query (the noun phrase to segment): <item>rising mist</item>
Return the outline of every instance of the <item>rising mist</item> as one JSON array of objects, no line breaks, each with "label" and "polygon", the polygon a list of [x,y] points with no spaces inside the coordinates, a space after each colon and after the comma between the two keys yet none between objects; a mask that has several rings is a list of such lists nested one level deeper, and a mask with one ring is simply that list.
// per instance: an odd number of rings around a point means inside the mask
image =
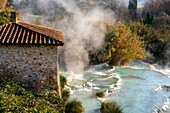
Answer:
[{"label": "rising mist", "polygon": [[[57,29],[61,30],[63,32],[65,43],[64,47],[60,47],[60,57],[59,59],[65,63],[67,71],[72,71],[76,73],[81,73],[84,71],[84,67],[89,63],[89,51],[95,51],[99,49],[104,46],[105,28],[105,22],[108,21],[114,21],[115,19],[114,12],[109,9],[104,8],[96,6],[94,7],[90,7],[92,4],[88,6],[84,6],[77,0],[39,0],[35,2],[29,2],[29,4],[24,9],[23,13],[19,15],[20,21],[25,21],[30,23],[37,24]],[[35,7],[38,7],[38,10],[45,13],[42,13],[43,17],[38,21],[32,16],[37,10],[35,11],[34,12]],[[56,16],[55,15],[57,11],[60,15],[64,15],[61,19],[53,18],[49,23],[49,17],[54,16]]]}]

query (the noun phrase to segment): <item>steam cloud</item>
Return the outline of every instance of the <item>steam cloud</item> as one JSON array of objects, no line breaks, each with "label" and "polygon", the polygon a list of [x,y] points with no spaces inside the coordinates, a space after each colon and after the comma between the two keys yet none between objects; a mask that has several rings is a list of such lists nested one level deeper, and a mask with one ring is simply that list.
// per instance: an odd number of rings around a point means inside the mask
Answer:
[{"label": "steam cloud", "polygon": [[[99,49],[104,46],[105,27],[104,23],[106,20],[109,21],[114,21],[114,15],[113,11],[99,7],[87,8],[85,11],[79,4],[80,1],[76,0],[50,0],[54,2],[52,3],[54,4],[49,4],[49,0],[37,0],[36,4],[39,8],[41,10],[46,10],[47,12],[46,17],[50,17],[50,15],[57,11],[61,13],[62,11],[56,9],[55,5],[61,7],[66,11],[67,15],[63,18],[59,20],[55,19],[54,18],[52,22],[46,22],[47,18],[42,18],[41,21],[42,21],[44,26],[51,27],[53,28],[62,30],[64,37],[65,43],[64,47],[60,47],[60,57],[59,59],[64,61],[66,65],[67,71],[72,71],[76,73],[83,73],[85,65],[86,67],[89,62],[88,53],[90,51],[94,51]],[[28,13],[33,15],[34,11],[35,10],[31,10],[34,6],[30,4],[29,5],[29,6],[24,14],[20,14],[20,19],[23,21],[29,22],[31,23],[38,24],[40,23],[36,23],[32,21],[36,19],[31,18],[33,17],[28,16]],[[53,10],[48,10],[48,9],[52,9]]]}]

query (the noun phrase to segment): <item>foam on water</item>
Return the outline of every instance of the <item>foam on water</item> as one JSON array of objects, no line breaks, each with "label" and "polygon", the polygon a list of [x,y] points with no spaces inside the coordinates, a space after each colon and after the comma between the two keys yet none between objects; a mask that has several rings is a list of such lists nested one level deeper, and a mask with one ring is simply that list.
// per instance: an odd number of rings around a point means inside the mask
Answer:
[{"label": "foam on water", "polygon": [[[165,75],[156,70],[155,66],[145,63],[140,62],[142,61],[131,61],[129,65],[127,66],[121,67],[117,67],[117,66],[110,69],[107,64],[104,63],[104,64],[93,66],[89,69],[84,74],[80,75],[75,74],[71,72],[70,73],[66,72],[61,73],[66,77],[68,81],[68,85],[66,87],[67,90],[71,91],[71,99],[76,98],[82,102],[83,106],[85,109],[85,113],[99,113],[100,103],[102,101],[114,101],[121,105],[123,108],[123,112],[126,113],[142,113],[146,112],[151,113],[155,112],[156,109],[161,110],[159,109],[166,111],[165,113],[169,110],[169,102],[165,97],[165,96],[170,97],[170,92],[166,89],[170,84],[170,79]],[[99,98],[94,95],[97,91],[101,91],[105,93],[105,97],[103,98]]]},{"label": "foam on water", "polygon": [[103,75],[108,75],[103,72],[100,72],[94,71],[91,73],[93,74],[105,76]]},{"label": "foam on water", "polygon": [[167,97],[166,95],[167,100],[166,103],[165,101],[162,107],[163,108],[155,109],[154,110],[155,112],[153,113],[170,113],[170,97]]},{"label": "foam on water", "polygon": [[108,70],[107,72],[113,72],[115,70],[115,66],[113,66],[113,68]]},{"label": "foam on water", "polygon": [[152,65],[150,65],[151,69],[152,70],[156,71],[168,76],[169,79],[170,77],[170,69],[169,65],[167,65],[163,67],[160,66],[156,64]]},{"label": "foam on water", "polygon": [[145,63],[141,61],[135,60],[131,60],[131,61],[128,65],[124,66],[121,67],[126,68],[137,70],[138,70],[141,69],[139,70],[146,69],[150,69],[150,65],[147,63]]}]

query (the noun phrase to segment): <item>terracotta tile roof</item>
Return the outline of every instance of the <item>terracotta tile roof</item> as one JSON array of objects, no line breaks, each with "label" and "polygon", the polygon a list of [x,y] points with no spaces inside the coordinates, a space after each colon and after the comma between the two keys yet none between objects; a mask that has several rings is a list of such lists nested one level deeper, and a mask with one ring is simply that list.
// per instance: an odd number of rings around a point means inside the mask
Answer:
[{"label": "terracotta tile roof", "polygon": [[62,46],[64,43],[63,36],[61,31],[44,27],[27,23],[23,22],[19,22],[15,23],[11,23],[1,26],[0,27],[0,44],[9,44],[28,45],[36,45],[34,44],[43,45],[57,45]]}]

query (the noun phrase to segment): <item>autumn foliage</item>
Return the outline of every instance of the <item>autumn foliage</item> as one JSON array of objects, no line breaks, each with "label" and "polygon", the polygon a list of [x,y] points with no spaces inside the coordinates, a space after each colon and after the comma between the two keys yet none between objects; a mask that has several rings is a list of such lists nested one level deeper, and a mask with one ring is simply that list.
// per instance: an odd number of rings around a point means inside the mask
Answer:
[{"label": "autumn foliage", "polygon": [[117,23],[107,24],[106,37],[105,35],[106,44],[105,48],[102,50],[96,53],[90,57],[94,60],[98,60],[97,61],[103,62],[107,61],[110,65],[123,65],[127,64],[130,60],[131,59],[135,59],[139,58],[141,59],[145,57],[144,52],[145,54],[145,50],[144,41],[142,41],[142,38],[135,33],[133,33],[129,27],[123,23],[119,22]]},{"label": "autumn foliage", "polygon": [[127,23],[127,26],[129,26],[132,32],[133,32],[143,38],[141,39],[144,40],[146,46],[146,50],[150,52],[155,58],[157,58],[156,60],[162,59],[164,57],[163,55],[164,47],[170,38],[170,33],[169,26],[165,26],[162,28],[158,28],[160,29],[153,27],[149,26],[139,22],[134,22],[130,21],[132,22]]},{"label": "autumn foliage", "polygon": [[0,25],[2,25],[8,23],[10,20],[10,11],[8,10],[4,10],[6,11],[0,11]]}]

